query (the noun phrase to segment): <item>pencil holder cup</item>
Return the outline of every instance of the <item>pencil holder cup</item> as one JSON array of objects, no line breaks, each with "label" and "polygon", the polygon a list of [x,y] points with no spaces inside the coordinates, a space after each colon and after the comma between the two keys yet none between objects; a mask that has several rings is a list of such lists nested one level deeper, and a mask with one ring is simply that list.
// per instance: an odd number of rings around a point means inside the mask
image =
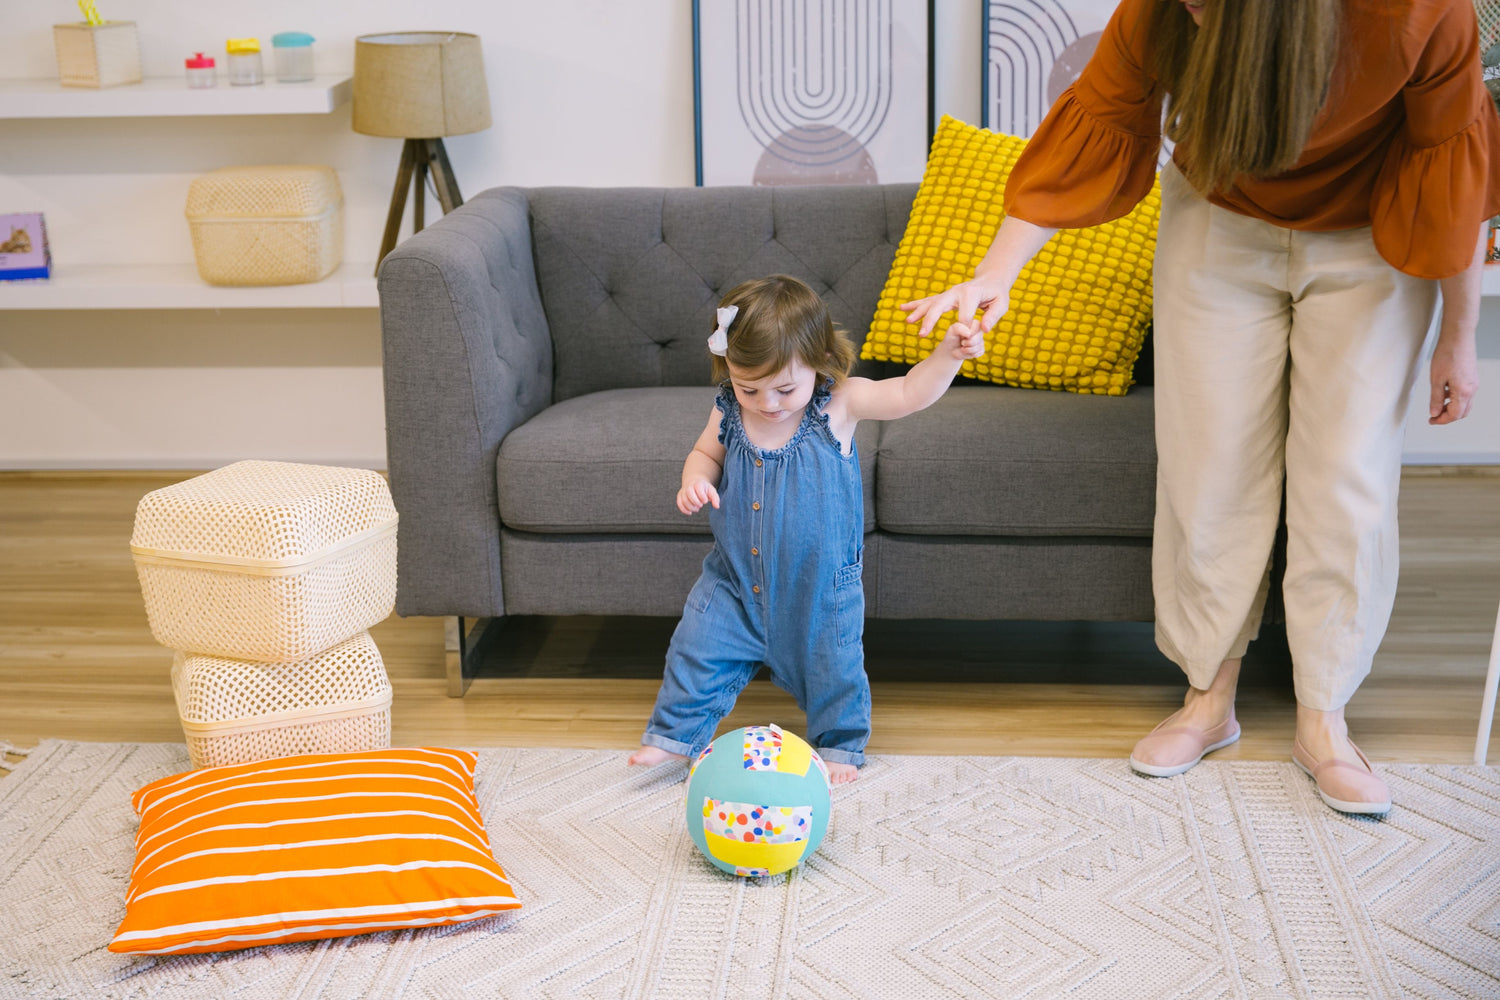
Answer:
[{"label": "pencil holder cup", "polygon": [[53,25],[53,29],[60,83],[65,86],[101,88],[140,82],[142,78],[140,54],[136,25],[133,21],[108,21],[95,26],[84,22]]}]

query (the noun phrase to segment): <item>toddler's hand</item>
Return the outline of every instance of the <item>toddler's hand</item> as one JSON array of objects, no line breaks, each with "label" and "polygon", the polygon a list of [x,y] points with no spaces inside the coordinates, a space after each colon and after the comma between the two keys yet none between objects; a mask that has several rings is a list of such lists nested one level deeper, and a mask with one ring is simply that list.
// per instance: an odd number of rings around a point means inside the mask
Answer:
[{"label": "toddler's hand", "polygon": [[950,325],[945,340],[949,343],[954,357],[960,359],[970,359],[982,355],[985,349],[983,329],[979,322],[965,323],[956,321]]},{"label": "toddler's hand", "polygon": [[705,504],[710,502],[714,508],[720,507],[720,500],[716,488],[706,480],[700,478],[684,485],[677,494],[677,506],[682,513],[689,515],[696,513]]}]

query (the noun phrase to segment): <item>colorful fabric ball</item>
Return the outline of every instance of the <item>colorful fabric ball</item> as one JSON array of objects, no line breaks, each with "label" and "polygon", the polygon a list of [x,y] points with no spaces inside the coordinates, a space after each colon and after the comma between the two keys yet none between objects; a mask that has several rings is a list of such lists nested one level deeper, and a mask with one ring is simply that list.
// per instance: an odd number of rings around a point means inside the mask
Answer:
[{"label": "colorful fabric ball", "polygon": [[795,867],[818,848],[827,830],[831,808],[830,784],[826,764],[807,742],[775,725],[742,728],[719,736],[696,758],[688,777],[686,809],[688,830],[700,851],[711,863],[730,874],[748,877],[775,875]]}]

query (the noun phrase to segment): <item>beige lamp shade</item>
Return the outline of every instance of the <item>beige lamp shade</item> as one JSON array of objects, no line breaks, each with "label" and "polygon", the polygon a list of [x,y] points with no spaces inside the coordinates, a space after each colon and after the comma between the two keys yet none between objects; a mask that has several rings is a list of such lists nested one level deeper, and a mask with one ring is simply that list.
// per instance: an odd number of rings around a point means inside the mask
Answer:
[{"label": "beige lamp shade", "polygon": [[455,32],[399,32],[358,36],[355,47],[352,128],[358,133],[397,138],[435,138],[481,131],[491,125],[489,97],[479,36]]}]

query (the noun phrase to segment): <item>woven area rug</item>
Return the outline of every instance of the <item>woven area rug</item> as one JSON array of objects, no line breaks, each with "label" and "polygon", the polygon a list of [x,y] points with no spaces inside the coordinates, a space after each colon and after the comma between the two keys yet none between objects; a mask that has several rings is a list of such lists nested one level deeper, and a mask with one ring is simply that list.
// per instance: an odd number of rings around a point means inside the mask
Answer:
[{"label": "woven area rug", "polygon": [[685,832],[681,765],[641,773],[624,767],[624,753],[533,749],[481,750],[477,789],[497,856],[515,881],[524,910],[466,926],[164,959],[115,956],[104,948],[120,918],[135,829],[128,793],[145,782],[189,768],[183,747],[47,741],[0,784],[0,997],[533,998],[1053,998],[1500,997],[1500,768],[1384,765],[1397,807],[1384,821],[1334,815],[1315,798],[1310,781],[1289,763],[1209,762],[1176,779],[1142,779],[1121,761],[966,757],[875,757],[855,784],[836,792],[832,827],[820,851],[798,870],[767,880],[736,880],[701,860]]}]

